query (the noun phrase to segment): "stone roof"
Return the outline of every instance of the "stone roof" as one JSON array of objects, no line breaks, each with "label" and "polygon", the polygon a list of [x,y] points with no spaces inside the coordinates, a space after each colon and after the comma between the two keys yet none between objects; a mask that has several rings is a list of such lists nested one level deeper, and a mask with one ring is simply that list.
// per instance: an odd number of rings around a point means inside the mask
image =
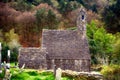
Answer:
[{"label": "stone roof", "polygon": [[42,48],[45,48],[48,53],[47,56],[47,58],[52,59],[90,59],[90,56],[88,46],[87,40],[86,38],[82,38],[79,34],[78,36],[78,30],[74,31],[70,30],[43,30],[42,37]]}]

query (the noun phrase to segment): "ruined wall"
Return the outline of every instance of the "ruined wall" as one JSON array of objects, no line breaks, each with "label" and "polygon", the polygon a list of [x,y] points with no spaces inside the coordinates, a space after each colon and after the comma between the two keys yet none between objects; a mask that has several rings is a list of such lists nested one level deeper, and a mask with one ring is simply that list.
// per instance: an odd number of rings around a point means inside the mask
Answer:
[{"label": "ruined wall", "polygon": [[28,47],[30,48],[20,48],[19,50],[19,54],[18,61],[19,59],[18,63],[19,61],[19,67],[22,67],[23,64],[25,64],[25,68],[29,68],[38,69],[46,69],[47,64],[46,63],[46,55],[45,51],[44,51],[39,48],[32,48]]}]

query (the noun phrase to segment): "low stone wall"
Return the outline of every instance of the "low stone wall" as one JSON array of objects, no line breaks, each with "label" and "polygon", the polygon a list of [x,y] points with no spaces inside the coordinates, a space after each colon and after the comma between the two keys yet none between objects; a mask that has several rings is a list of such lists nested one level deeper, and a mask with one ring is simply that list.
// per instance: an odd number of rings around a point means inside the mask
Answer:
[{"label": "low stone wall", "polygon": [[[104,79],[103,75],[100,73],[95,71],[87,72],[80,72],[69,70],[62,70],[61,73],[62,71],[62,75],[60,76],[65,77],[69,77],[74,79],[75,80],[107,80],[105,79]],[[46,70],[46,72],[53,72],[54,74],[54,71],[52,70]]]},{"label": "low stone wall", "polygon": [[30,47],[28,48],[20,48],[19,51],[19,58],[18,56],[19,67],[22,67],[23,64],[25,64],[25,68],[39,69],[46,69],[47,66],[46,61],[46,55],[45,51],[41,50],[43,49]]},{"label": "low stone wall", "polygon": [[68,76],[74,78],[74,80],[83,80],[81,79],[88,80],[104,80],[104,79],[103,75],[98,72],[93,72],[95,71],[91,72],[79,72],[68,70],[62,70],[62,76]]}]

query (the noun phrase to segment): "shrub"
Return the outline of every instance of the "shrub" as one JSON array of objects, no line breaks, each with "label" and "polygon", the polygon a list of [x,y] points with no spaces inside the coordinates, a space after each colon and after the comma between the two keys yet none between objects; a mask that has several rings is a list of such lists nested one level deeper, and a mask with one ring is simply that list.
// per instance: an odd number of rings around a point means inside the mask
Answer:
[{"label": "shrub", "polygon": [[0,79],[1,80],[1,78],[4,78],[5,74],[4,68],[3,70],[2,68],[2,73],[0,73]]},{"label": "shrub", "polygon": [[120,66],[118,65],[111,65],[107,66],[103,66],[102,70],[101,71],[101,72],[105,78],[105,80],[120,80]]}]

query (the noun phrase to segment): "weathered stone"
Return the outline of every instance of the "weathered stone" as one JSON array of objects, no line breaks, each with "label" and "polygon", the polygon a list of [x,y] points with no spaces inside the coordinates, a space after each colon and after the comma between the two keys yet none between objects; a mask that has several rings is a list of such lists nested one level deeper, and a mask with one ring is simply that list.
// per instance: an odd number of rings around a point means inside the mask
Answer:
[{"label": "weathered stone", "polygon": [[19,51],[19,62],[18,60],[19,64],[19,67],[22,67],[23,64],[25,64],[25,67],[28,68],[41,69],[45,69],[47,64],[46,63],[46,53],[42,50],[39,48],[34,48],[28,47],[30,48],[20,48]]},{"label": "weathered stone", "polygon": [[[89,80],[89,79],[90,78],[94,78],[92,79],[90,79],[90,80],[104,80],[104,79],[103,75],[98,72],[79,72],[68,70],[62,70],[62,76],[67,76],[75,78],[75,80],[79,80],[79,77],[84,77],[88,79],[84,79],[87,80]],[[81,79],[80,78],[80,80],[81,80]]]},{"label": "weathered stone", "polygon": [[56,71],[56,73],[55,80],[61,80],[62,72],[62,71],[59,67]]}]

